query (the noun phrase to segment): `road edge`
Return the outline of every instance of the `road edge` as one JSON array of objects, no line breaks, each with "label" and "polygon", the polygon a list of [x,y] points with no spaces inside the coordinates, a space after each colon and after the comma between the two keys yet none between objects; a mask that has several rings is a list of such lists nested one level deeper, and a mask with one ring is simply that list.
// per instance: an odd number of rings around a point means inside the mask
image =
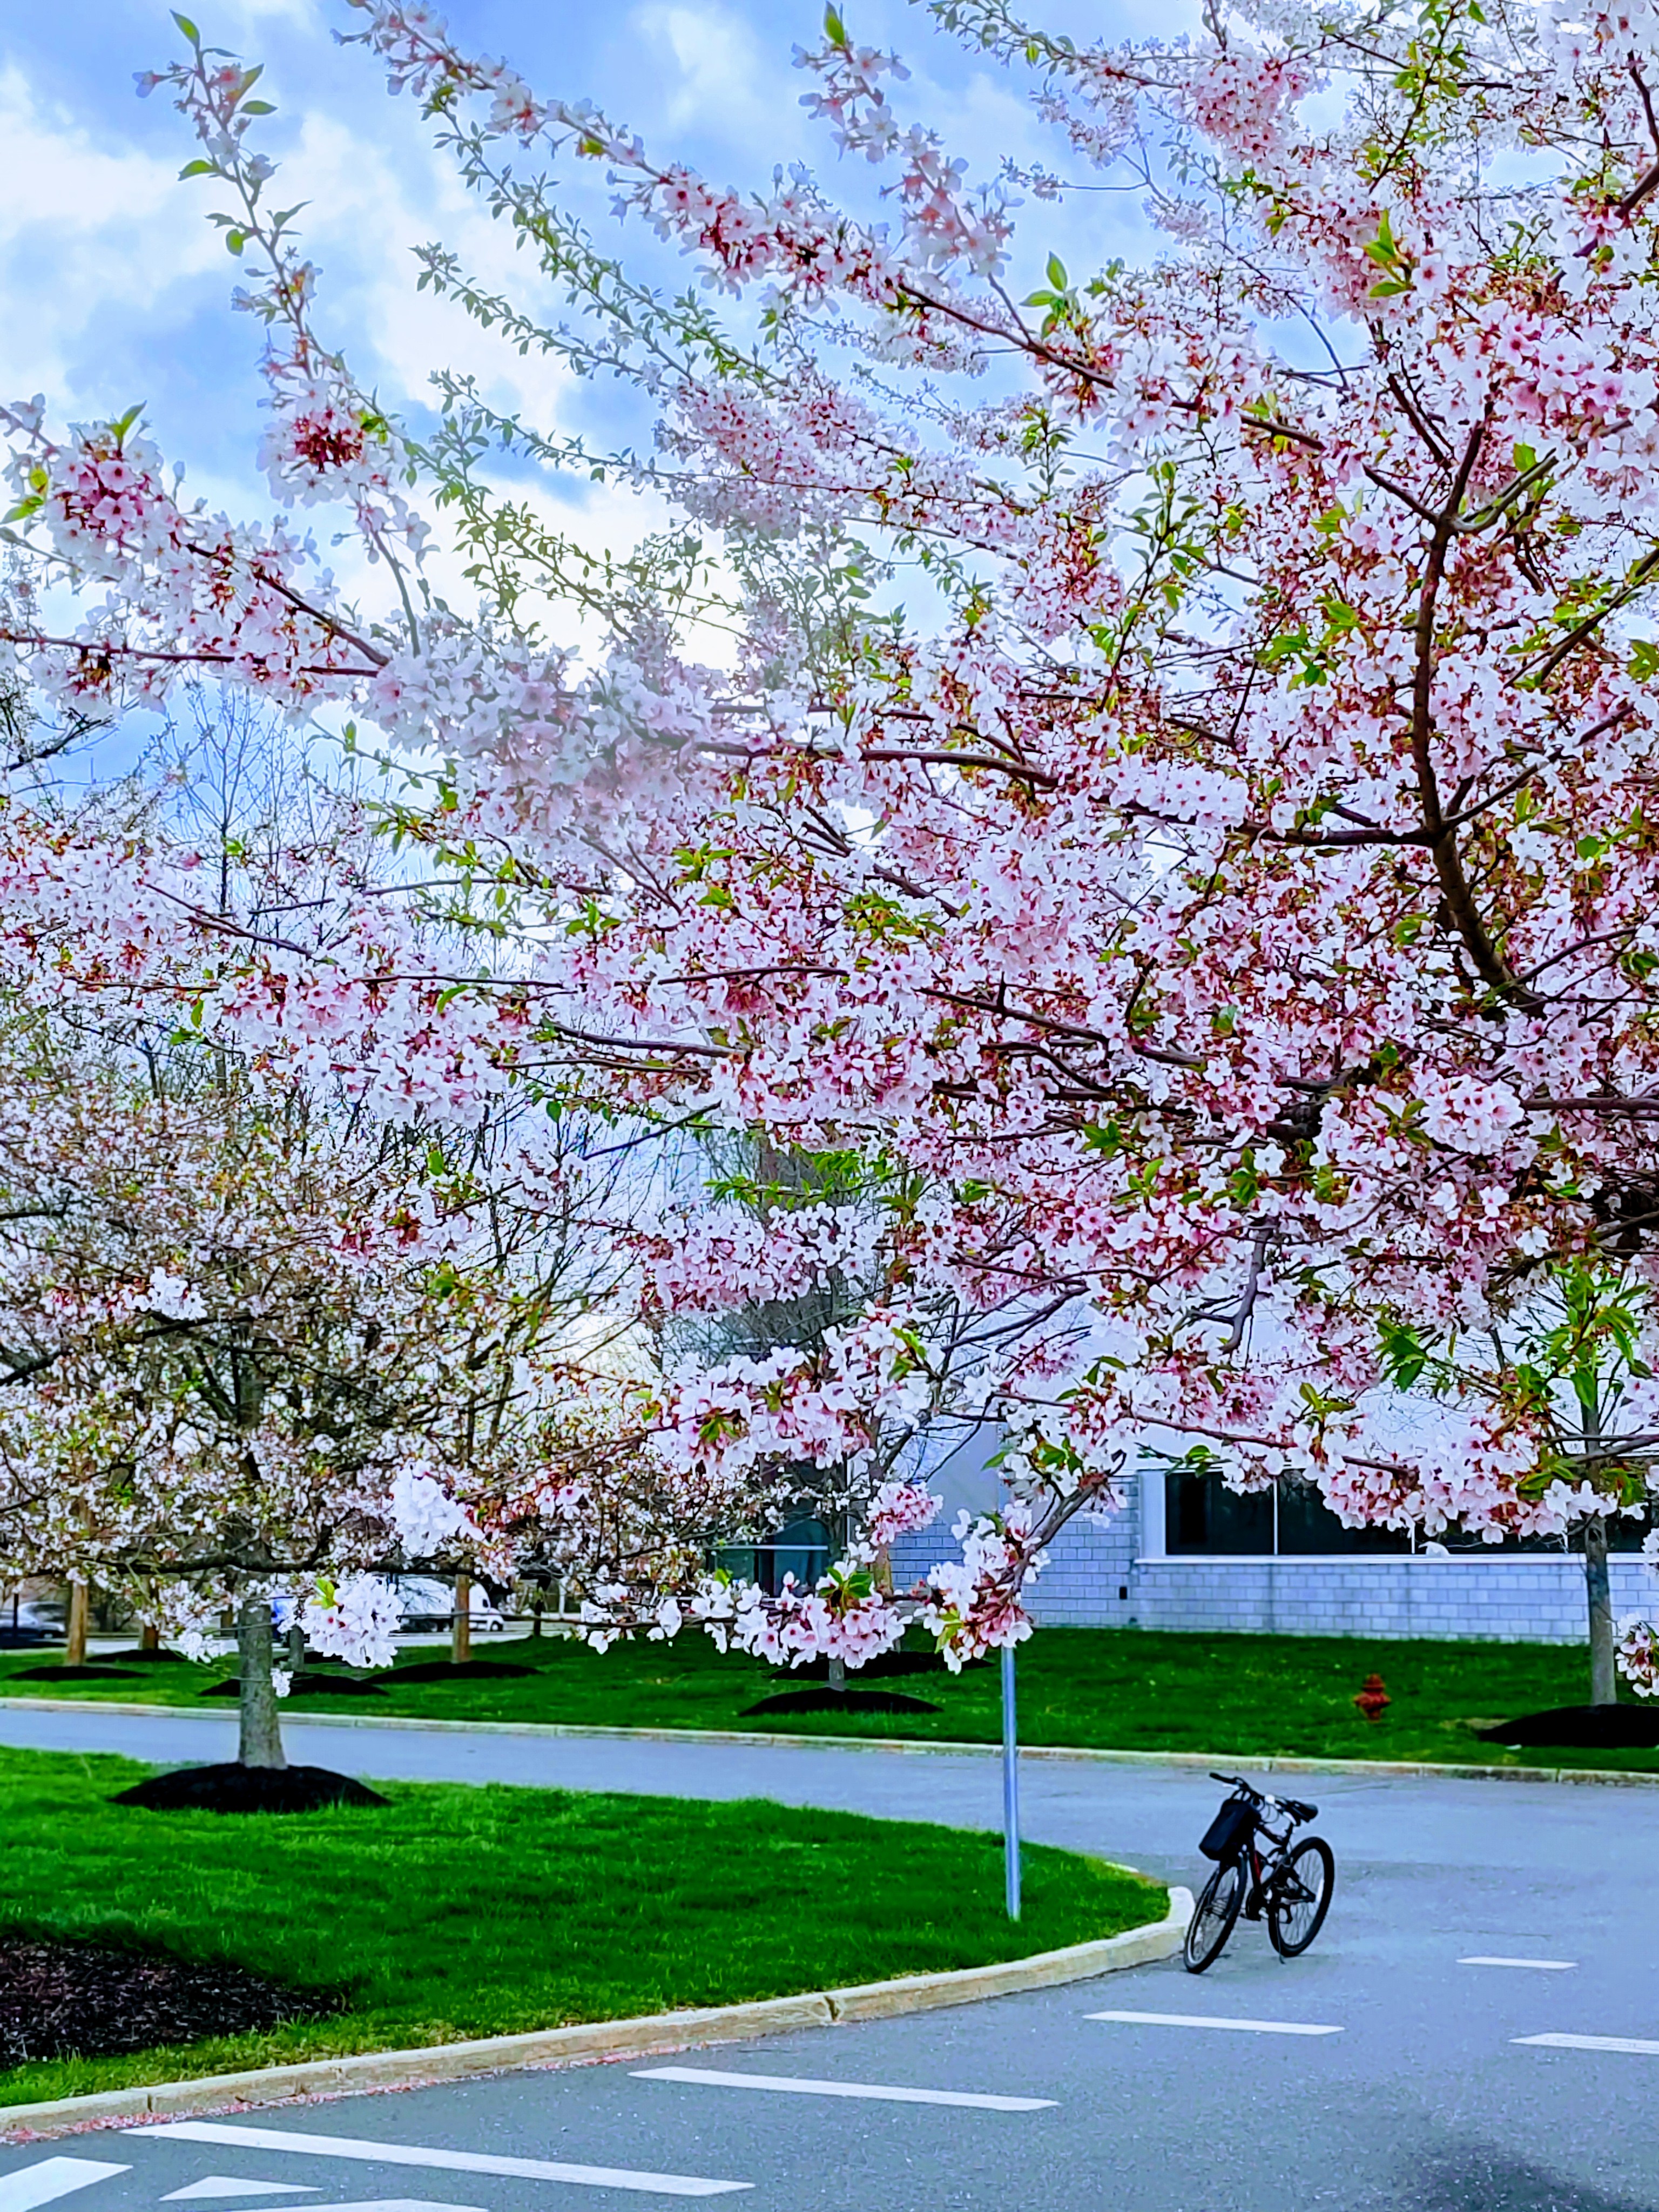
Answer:
[{"label": "road edge", "polygon": [[[500,1735],[534,1739],[700,1743],[731,1747],[847,1750],[905,1755],[1001,1758],[1000,1744],[960,1741],[775,1734],[772,1732],[459,1720],[319,1712],[283,1706],[282,1717],[294,1725],[350,1729]],[[1224,1753],[1135,1750],[1021,1744],[1020,1759],[1203,1770],[1241,1765],[1261,1773],[1340,1774],[1386,1778],[1490,1780],[1623,1787],[1659,1787],[1659,1771],[1514,1766],[1431,1761],[1398,1761]],[[237,1711],[198,1711],[182,1706],[0,1694],[0,1716],[10,1710],[236,1723]]]},{"label": "road edge", "polygon": [[400,2051],[356,2054],[0,2108],[0,2142],[31,2142],[87,2130],[321,2098],[423,2087],[493,2073],[608,2061],[900,2015],[1060,1985],[1160,1960],[1179,1950],[1194,1907],[1191,1891],[1171,1885],[1168,1916],[1115,1936],[984,1967],[955,1970],[725,2007],[679,2011]]}]

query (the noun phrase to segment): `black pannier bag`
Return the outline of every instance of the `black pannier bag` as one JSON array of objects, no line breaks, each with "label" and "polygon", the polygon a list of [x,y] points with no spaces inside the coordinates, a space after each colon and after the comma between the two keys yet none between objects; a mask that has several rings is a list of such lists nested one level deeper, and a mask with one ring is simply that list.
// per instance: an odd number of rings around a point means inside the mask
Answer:
[{"label": "black pannier bag", "polygon": [[1248,1843],[1255,1826],[1255,1813],[1247,1802],[1232,1797],[1223,1803],[1198,1846],[1202,1855],[1218,1863],[1227,1861],[1240,1853]]}]

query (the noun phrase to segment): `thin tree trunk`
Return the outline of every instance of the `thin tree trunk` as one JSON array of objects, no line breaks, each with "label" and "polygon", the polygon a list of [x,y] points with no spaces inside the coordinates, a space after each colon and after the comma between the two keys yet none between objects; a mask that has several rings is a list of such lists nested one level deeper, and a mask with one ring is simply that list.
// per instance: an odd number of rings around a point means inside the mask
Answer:
[{"label": "thin tree trunk", "polygon": [[538,1584],[532,1591],[531,1600],[531,1624],[529,1633],[533,1639],[543,1635],[543,1617],[546,1594],[544,1586]]},{"label": "thin tree trunk", "polygon": [[847,1686],[845,1661],[842,1657],[831,1656],[828,1662],[828,1686],[834,1692],[844,1694]]},{"label": "thin tree trunk", "polygon": [[1610,1705],[1616,1701],[1615,1638],[1608,1568],[1607,1519],[1597,1514],[1586,1520],[1583,1537],[1591,1668],[1591,1699],[1595,1705]]},{"label": "thin tree trunk", "polygon": [[240,1685],[239,1758],[244,1766],[279,1770],[286,1766],[275,1686],[272,1678],[273,1638],[270,1601],[264,1594],[245,1599],[240,1609],[238,1626]]},{"label": "thin tree trunk", "polygon": [[452,1660],[456,1663],[465,1663],[471,1656],[471,1577],[459,1573],[454,1579],[454,1607],[452,1618]]},{"label": "thin tree trunk", "polygon": [[142,1623],[140,1628],[140,1649],[149,1653],[161,1649],[160,1628],[151,1623]]},{"label": "thin tree trunk", "polygon": [[88,1634],[89,1618],[89,1589],[84,1582],[70,1581],[67,1611],[65,1664],[77,1667],[86,1663],[88,1653]]}]

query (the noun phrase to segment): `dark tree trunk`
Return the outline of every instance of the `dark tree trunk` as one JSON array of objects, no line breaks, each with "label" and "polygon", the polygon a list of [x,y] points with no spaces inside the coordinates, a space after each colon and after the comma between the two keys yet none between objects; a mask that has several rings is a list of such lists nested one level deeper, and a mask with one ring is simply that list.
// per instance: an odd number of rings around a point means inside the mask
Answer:
[{"label": "dark tree trunk", "polygon": [[831,1656],[828,1662],[828,1683],[830,1689],[839,1693],[845,1693],[847,1686],[845,1661],[838,1656]]},{"label": "dark tree trunk", "polygon": [[465,1664],[471,1656],[471,1584],[470,1577],[457,1574],[454,1580],[453,1613],[452,1618],[452,1662]]},{"label": "dark tree trunk", "polygon": [[67,1611],[65,1664],[77,1667],[86,1663],[88,1653],[88,1635],[89,1618],[89,1589],[84,1582],[70,1583]]},{"label": "dark tree trunk", "polygon": [[275,1686],[272,1678],[273,1638],[270,1602],[266,1595],[245,1598],[239,1611],[238,1626],[240,1685],[239,1758],[242,1765],[279,1770],[286,1766]]},{"label": "dark tree trunk", "polygon": [[1610,1705],[1616,1701],[1615,1634],[1610,1589],[1607,1548],[1607,1524],[1605,1517],[1596,1514],[1585,1522],[1583,1536],[1591,1668],[1591,1700],[1595,1705]]}]

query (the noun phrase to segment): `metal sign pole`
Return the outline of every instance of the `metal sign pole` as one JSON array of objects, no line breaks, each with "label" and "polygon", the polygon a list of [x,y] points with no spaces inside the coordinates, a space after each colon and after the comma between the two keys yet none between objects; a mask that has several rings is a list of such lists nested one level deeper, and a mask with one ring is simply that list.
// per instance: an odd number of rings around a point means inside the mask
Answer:
[{"label": "metal sign pole", "polygon": [[1005,1840],[1006,1899],[1008,1918],[1018,1923],[1021,1916],[1021,1862],[1018,1792],[1015,1654],[1011,1645],[1001,1650],[1001,1679],[1003,1723],[1003,1796]]}]

